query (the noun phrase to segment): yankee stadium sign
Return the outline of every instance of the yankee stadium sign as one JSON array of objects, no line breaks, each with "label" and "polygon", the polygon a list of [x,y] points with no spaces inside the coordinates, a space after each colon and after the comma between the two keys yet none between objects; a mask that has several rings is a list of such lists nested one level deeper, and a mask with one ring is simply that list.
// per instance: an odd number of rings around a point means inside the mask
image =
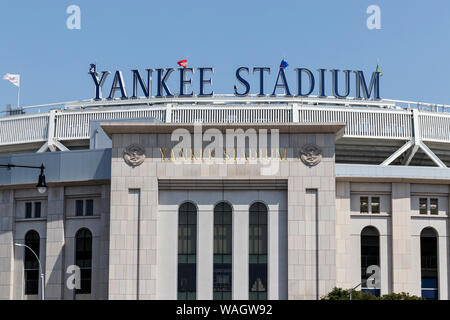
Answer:
[{"label": "yankee stadium sign", "polygon": [[[246,96],[253,92],[260,96],[306,97],[316,92],[318,97],[326,97],[326,88],[331,86],[331,94],[337,98],[347,98],[350,94],[352,81],[354,85],[354,98],[359,99],[380,99],[380,71],[371,73],[370,83],[366,81],[363,71],[359,71],[331,69],[319,69],[314,72],[306,68],[294,68],[292,72],[297,81],[288,82],[286,64],[275,70],[276,77],[270,79],[271,67],[240,67],[235,70],[235,77],[237,81],[234,85],[234,96]],[[93,80],[95,92],[95,100],[110,99],[118,98],[122,99],[137,98],[139,90],[146,98],[152,97],[152,87],[153,75],[155,75],[156,98],[169,97],[190,97],[194,96],[201,97],[213,96],[212,78],[215,70],[211,67],[190,68],[184,67],[176,69],[170,68],[145,69],[145,73],[137,70],[131,70],[129,74],[132,84],[132,95],[127,91],[123,73],[117,69],[114,74],[108,96],[104,98],[103,91],[106,80],[111,75],[111,71],[102,71],[100,75],[92,64],[89,73]],[[193,81],[198,81],[198,93],[193,92]],[[168,81],[177,83],[175,88],[170,88]],[[257,83],[255,90],[250,86],[253,81]]]}]

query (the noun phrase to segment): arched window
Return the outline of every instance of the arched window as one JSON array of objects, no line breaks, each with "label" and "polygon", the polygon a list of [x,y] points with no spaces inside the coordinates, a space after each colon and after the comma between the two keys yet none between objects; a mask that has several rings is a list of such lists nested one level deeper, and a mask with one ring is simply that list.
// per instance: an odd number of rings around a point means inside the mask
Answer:
[{"label": "arched window", "polygon": [[[37,295],[39,291],[39,263],[36,257],[31,250],[25,247],[24,250],[24,267],[25,289],[25,295]],[[26,233],[25,240],[25,245],[32,249],[39,258],[40,254],[40,237],[37,231],[32,230]]]},{"label": "arched window", "polygon": [[214,253],[213,276],[213,299],[218,300],[231,300],[232,296],[232,208],[227,202],[221,202],[216,205],[214,209]]},{"label": "arched window", "polygon": [[92,264],[92,233],[88,229],[84,228],[79,230],[76,234],[75,253],[75,264],[80,268],[81,278],[81,288],[76,290],[76,294],[91,294]]},{"label": "arched window", "polygon": [[367,283],[367,279],[374,273],[368,273],[367,268],[374,265],[380,267],[380,239],[378,230],[375,227],[369,226],[363,229],[361,233],[361,275],[362,291],[368,291],[376,296],[380,295],[380,288],[368,288]]},{"label": "arched window", "polygon": [[187,202],[179,206],[178,221],[178,300],[196,300],[196,262],[197,240],[197,210],[194,204]]},{"label": "arched window", "polygon": [[437,232],[433,228],[429,227],[423,229],[420,236],[421,262],[421,277],[422,297],[428,299],[438,299],[439,295],[438,286],[438,241]]},{"label": "arched window", "polygon": [[252,204],[249,211],[249,300],[267,300],[267,256],[268,248],[267,250],[268,238],[268,211],[266,205],[260,202]]}]

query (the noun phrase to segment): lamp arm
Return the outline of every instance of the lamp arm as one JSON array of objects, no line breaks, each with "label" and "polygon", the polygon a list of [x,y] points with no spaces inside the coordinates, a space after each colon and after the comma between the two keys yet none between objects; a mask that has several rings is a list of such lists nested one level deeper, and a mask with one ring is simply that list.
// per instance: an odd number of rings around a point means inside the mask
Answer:
[{"label": "lamp arm", "polygon": [[41,275],[43,275],[43,272],[40,260],[36,253],[28,246],[24,244],[22,245],[27,248],[33,253],[37,260],[39,264],[39,267]]},{"label": "lamp arm", "polygon": [[360,283],[356,286],[353,288],[351,289],[354,290],[360,286],[361,284],[362,286],[362,282]]},{"label": "lamp arm", "polygon": [[0,167],[12,168],[17,167],[23,168],[40,169],[45,169],[45,166],[41,165],[42,166],[30,166],[22,165],[6,164],[0,164]]},{"label": "lamp arm", "polygon": [[349,300],[352,300],[352,291],[359,287],[361,284],[362,286],[362,282],[360,283],[354,287],[349,289]]}]

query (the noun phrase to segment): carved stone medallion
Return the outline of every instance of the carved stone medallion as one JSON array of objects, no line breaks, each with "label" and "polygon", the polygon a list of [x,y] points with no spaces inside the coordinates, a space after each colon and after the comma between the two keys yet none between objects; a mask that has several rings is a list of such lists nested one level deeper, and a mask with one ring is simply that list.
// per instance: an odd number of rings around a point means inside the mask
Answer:
[{"label": "carved stone medallion", "polygon": [[141,145],[135,144],[131,144],[124,150],[123,157],[124,161],[130,166],[135,167],[140,165],[144,162],[145,158],[145,150]]},{"label": "carved stone medallion", "polygon": [[304,164],[310,167],[311,167],[315,166],[321,162],[322,158],[322,151],[320,147],[314,144],[305,144],[300,150],[300,158]]}]

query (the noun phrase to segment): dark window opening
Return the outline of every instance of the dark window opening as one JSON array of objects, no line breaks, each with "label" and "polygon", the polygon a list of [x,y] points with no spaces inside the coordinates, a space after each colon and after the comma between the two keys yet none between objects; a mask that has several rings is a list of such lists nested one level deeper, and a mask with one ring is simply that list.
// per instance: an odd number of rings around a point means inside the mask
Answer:
[{"label": "dark window opening", "polygon": [[438,283],[438,241],[437,234],[435,230],[431,228],[426,228],[422,231],[420,240],[421,246],[421,277],[422,297],[426,299],[432,300],[436,300],[439,298]]},{"label": "dark window opening", "polygon": [[86,201],[86,216],[93,216],[93,200],[91,199],[87,200]]},{"label": "dark window opening", "polygon": [[39,263],[36,257],[33,253],[29,248],[33,250],[38,257],[39,257],[40,238],[38,233],[33,230],[27,233],[25,237],[25,244],[30,248],[24,247],[24,263],[25,291],[25,295],[37,295],[39,291]]},{"label": "dark window opening", "polygon": [[34,203],[35,207],[35,213],[34,211],[35,218],[40,218],[41,216],[41,202],[36,202]]},{"label": "dark window opening", "polygon": [[196,261],[197,239],[197,210],[194,204],[187,202],[180,206],[178,216],[178,295],[178,300],[196,300],[196,284],[197,280],[196,273]]},{"label": "dark window opening", "polygon": [[438,206],[438,199],[436,198],[431,198],[430,201],[430,214],[434,215],[438,215],[439,211]]},{"label": "dark window opening", "polygon": [[76,235],[75,261],[76,265],[80,268],[81,278],[81,288],[76,290],[76,294],[91,294],[92,270],[92,236],[91,232],[87,229],[83,228],[78,231]]},{"label": "dark window opening", "polygon": [[380,197],[371,197],[371,213],[378,214],[380,213]]},{"label": "dark window opening", "polygon": [[427,198],[420,198],[419,201],[419,213],[422,214],[427,214],[428,209],[427,206]]},{"label": "dark window opening", "polygon": [[25,202],[25,218],[32,218],[32,204],[31,202],[27,202],[26,204]]},{"label": "dark window opening", "polygon": [[366,213],[370,212],[368,210],[368,201],[369,201],[368,197],[360,197],[360,213]]},{"label": "dark window opening", "polygon": [[76,216],[83,216],[83,200],[76,200]]},{"label": "dark window opening", "polygon": [[268,240],[268,211],[266,205],[260,202],[256,202],[250,207],[249,214],[249,300],[267,300],[267,285],[268,279],[267,268],[268,252],[267,248]]},{"label": "dark window opening", "polygon": [[368,267],[375,265],[380,267],[380,240],[379,233],[377,229],[369,226],[364,228],[361,233],[361,275],[362,291],[369,291],[376,296],[380,295],[380,288],[374,288],[367,283],[368,279],[372,274],[367,272]]},{"label": "dark window opening", "polygon": [[221,202],[214,207],[214,243],[213,288],[213,300],[232,300],[232,209],[230,205],[224,202]]}]

